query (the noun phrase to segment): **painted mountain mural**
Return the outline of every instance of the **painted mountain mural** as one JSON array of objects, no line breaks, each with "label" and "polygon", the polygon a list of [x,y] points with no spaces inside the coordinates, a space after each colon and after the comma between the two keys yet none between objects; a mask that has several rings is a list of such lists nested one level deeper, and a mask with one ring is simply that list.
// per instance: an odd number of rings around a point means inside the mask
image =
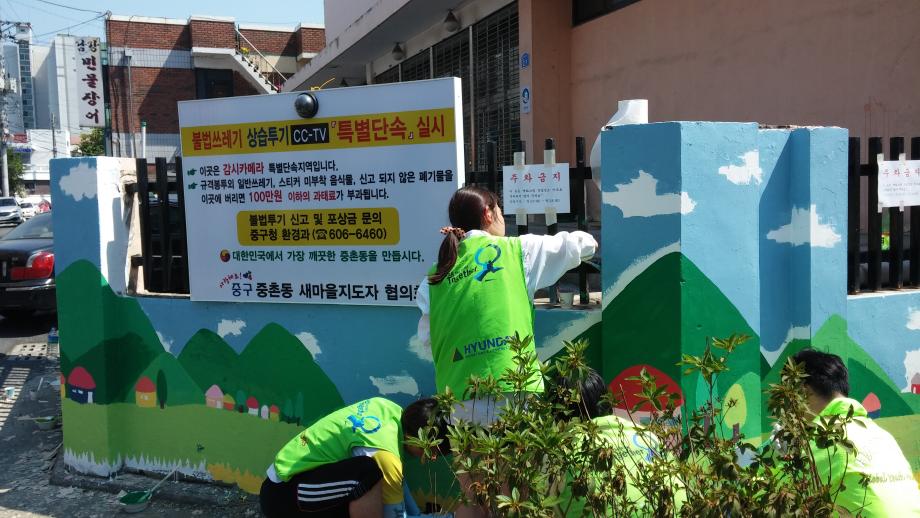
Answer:
[{"label": "painted mountain mural", "polygon": [[101,404],[138,402],[141,395],[149,393],[159,407],[194,404],[208,404],[207,395],[216,385],[221,393],[221,408],[230,400],[232,409],[247,413],[273,413],[292,423],[310,422],[341,406],[343,402],[336,388],[297,338],[278,325],[269,324],[253,338],[239,356],[222,338],[210,331],[202,329],[192,337],[178,359],[163,347],[148,317],[135,299],[116,295],[95,266],[87,261],[77,261],[56,277],[61,306],[69,309],[59,314],[62,344],[62,371],[66,377],[79,366],[84,385],[92,385],[92,402]]},{"label": "painted mountain mural", "polygon": [[856,400],[876,402],[877,408],[867,409],[875,413],[873,417],[892,417],[920,413],[920,396],[914,394],[902,393],[872,357],[848,335],[846,319],[838,315],[833,315],[824,323],[811,340],[794,340],[787,345],[763,379],[764,388],[778,382],[781,370],[789,357],[809,346],[822,351],[831,352],[840,356],[848,368],[850,385],[850,396]]},{"label": "painted mountain mural", "polygon": [[237,411],[248,412],[254,400],[260,406],[277,406],[281,420],[299,424],[306,424],[342,406],[344,402],[335,386],[316,363],[299,339],[277,324],[268,324],[252,339],[238,356],[221,337],[210,331],[202,329],[193,336],[179,355],[179,361],[198,386],[202,394],[216,386],[225,396],[225,402],[232,400]]},{"label": "painted mountain mural", "polygon": [[687,408],[698,408],[708,396],[708,391],[698,375],[683,376],[677,364],[683,354],[701,355],[708,339],[714,337],[724,338],[736,333],[750,335],[751,339],[734,352],[728,361],[729,371],[717,378],[717,395],[723,397],[727,394],[740,401],[732,416],[734,425],[749,438],[760,434],[760,378],[760,363],[759,339],[740,313],[722,292],[689,259],[677,251],[660,258],[629,283],[621,293],[607,305],[603,313],[604,379],[611,380],[640,366],[651,366],[660,371],[663,383],[674,383],[680,387]]}]

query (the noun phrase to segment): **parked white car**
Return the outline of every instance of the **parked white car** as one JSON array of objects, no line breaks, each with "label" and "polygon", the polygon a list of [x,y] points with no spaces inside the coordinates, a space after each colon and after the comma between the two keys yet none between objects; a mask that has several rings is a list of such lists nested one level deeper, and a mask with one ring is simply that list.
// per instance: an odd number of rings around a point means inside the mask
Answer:
[{"label": "parked white car", "polygon": [[22,217],[27,220],[34,216],[36,213],[36,207],[32,203],[23,201],[18,204],[22,213]]},{"label": "parked white car", "polygon": [[23,221],[23,217],[22,212],[15,198],[9,197],[0,197],[0,224],[5,224],[10,223],[18,225]]}]

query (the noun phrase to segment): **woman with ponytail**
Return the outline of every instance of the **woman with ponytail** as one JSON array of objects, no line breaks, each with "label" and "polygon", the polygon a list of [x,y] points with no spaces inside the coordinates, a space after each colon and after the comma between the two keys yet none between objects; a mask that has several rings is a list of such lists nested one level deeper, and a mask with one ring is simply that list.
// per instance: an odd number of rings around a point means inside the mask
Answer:
[{"label": "woman with ponytail", "polygon": [[[449,387],[459,400],[466,399],[469,375],[501,377],[507,369],[514,367],[507,339],[517,334],[522,337],[533,336],[533,296],[537,289],[552,285],[566,272],[594,255],[598,243],[587,232],[561,232],[552,236],[525,235],[518,237],[505,237],[505,224],[497,195],[487,190],[476,187],[463,187],[452,196],[448,208],[451,226],[442,228],[443,239],[436,264],[419,286],[417,301],[422,313],[418,326],[418,337],[432,350],[437,390],[442,393]],[[489,424],[495,419],[495,408],[502,405],[502,401],[465,402],[456,409],[454,418]],[[528,391],[543,392],[543,382],[537,360],[532,364],[533,376],[527,386]],[[528,348],[535,353],[535,345],[533,341]]]}]

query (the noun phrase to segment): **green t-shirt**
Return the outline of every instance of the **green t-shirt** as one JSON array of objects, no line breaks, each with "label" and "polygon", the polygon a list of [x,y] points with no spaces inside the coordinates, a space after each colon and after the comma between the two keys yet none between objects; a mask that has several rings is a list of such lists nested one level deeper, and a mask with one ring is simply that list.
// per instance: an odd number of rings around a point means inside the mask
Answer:
[{"label": "green t-shirt", "polygon": [[[522,339],[533,334],[533,306],[527,292],[520,239],[513,237],[499,237],[488,235],[474,235],[460,241],[456,263],[448,275],[440,283],[429,285],[431,338],[437,391],[442,393],[448,386],[458,398],[464,399],[470,374],[485,377],[490,374],[497,380],[508,370],[515,367],[507,340],[517,332]],[[535,354],[531,367],[534,374],[526,388],[532,392],[543,392],[543,382],[535,352],[535,346],[532,341],[528,349]],[[501,385],[506,392],[512,391],[512,387]]]},{"label": "green t-shirt", "polygon": [[[613,450],[613,454],[617,460],[616,464],[624,466],[627,470],[626,497],[635,504],[640,511],[638,516],[644,516],[654,514],[644,512],[645,499],[641,492],[631,481],[631,474],[643,469],[642,465],[651,461],[657,447],[657,441],[653,435],[644,433],[636,427],[632,421],[613,415],[609,415],[592,419],[599,428],[599,432],[601,436]],[[570,487],[566,486],[560,493],[561,502],[559,510],[569,517],[579,517],[584,516],[585,501],[580,498],[573,498]],[[686,497],[682,487],[675,487],[675,505],[678,510]]]},{"label": "green t-shirt", "polygon": [[323,465],[341,461],[351,457],[353,447],[366,447],[384,450],[398,457],[400,456],[401,422],[402,407],[384,398],[375,397],[350,405],[325,416],[293,438],[279,451],[274,461],[275,470],[279,478],[285,482],[295,475]]},{"label": "green t-shirt", "polygon": [[[856,515],[860,511],[864,517],[920,517],[920,493],[909,464],[894,438],[867,417],[867,412],[857,400],[842,397],[832,400],[817,416],[846,416],[851,406],[854,410],[853,422],[846,425],[847,438],[855,445],[855,452],[840,446],[822,449],[813,444],[812,448],[818,471],[823,481],[830,480],[830,488],[835,489],[842,483],[845,489],[839,493],[835,502],[842,516]],[[864,474],[870,478],[865,488],[859,484]]]}]

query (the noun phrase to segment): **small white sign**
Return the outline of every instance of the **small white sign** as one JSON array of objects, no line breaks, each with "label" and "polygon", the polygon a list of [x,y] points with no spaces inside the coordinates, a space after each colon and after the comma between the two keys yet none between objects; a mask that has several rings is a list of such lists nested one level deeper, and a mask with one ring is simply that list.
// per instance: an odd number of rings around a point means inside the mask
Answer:
[{"label": "small white sign", "polygon": [[554,165],[534,164],[522,166],[504,166],[503,171],[503,195],[504,213],[513,214],[519,209],[524,209],[529,214],[545,214],[549,208],[559,215],[570,211],[569,163],[560,163]]},{"label": "small white sign", "polygon": [[520,103],[521,113],[527,114],[531,112],[531,105],[532,101],[530,88],[525,86],[521,90],[521,96]]},{"label": "small white sign", "polygon": [[76,63],[77,76],[79,80],[77,89],[78,93],[78,100],[81,116],[79,126],[84,127],[105,127],[103,92],[102,65],[100,53],[100,45],[99,38],[87,37],[80,37],[75,39],[75,47],[77,52]]},{"label": "small white sign", "polygon": [[893,207],[916,206],[920,205],[920,159],[910,161],[885,161],[879,162],[878,190],[879,207]]}]

